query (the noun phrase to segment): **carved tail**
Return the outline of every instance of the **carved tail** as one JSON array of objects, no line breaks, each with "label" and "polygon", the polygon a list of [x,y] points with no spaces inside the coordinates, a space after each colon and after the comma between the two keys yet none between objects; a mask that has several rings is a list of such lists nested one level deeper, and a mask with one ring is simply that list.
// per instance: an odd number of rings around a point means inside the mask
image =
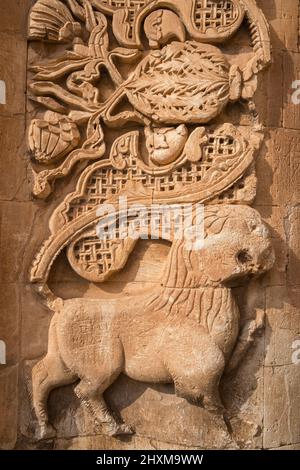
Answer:
[{"label": "carved tail", "polygon": [[60,312],[62,308],[64,303],[63,299],[60,298],[56,296],[55,295],[46,284],[35,284],[35,289],[36,291],[43,300],[44,305],[45,305],[51,310],[56,313]]}]

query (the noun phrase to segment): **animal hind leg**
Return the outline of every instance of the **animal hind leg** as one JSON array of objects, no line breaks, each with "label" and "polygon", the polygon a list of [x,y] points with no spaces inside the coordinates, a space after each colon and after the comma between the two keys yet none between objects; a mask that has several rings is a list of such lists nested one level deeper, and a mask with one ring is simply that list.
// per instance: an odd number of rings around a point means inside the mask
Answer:
[{"label": "animal hind leg", "polygon": [[75,392],[77,396],[93,417],[96,427],[101,427],[107,435],[112,436],[133,434],[133,430],[125,424],[118,424],[108,407],[103,397],[104,391],[112,384],[119,374],[119,371],[105,378],[102,374],[103,380],[92,381],[84,378],[75,388]]},{"label": "animal hind leg", "polygon": [[54,356],[49,354],[34,366],[32,372],[33,396],[33,402],[34,408],[38,421],[39,429],[38,427],[37,437],[39,440],[44,439],[49,439],[55,436],[56,432],[52,425],[49,422],[47,407],[48,398],[51,391],[56,388],[73,383],[77,380],[77,377],[66,369],[59,356]]}]

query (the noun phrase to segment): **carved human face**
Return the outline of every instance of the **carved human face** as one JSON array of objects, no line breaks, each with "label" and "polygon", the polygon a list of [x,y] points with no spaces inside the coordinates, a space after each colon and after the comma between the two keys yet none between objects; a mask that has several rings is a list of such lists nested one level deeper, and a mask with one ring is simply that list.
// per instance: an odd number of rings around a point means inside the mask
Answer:
[{"label": "carved human face", "polygon": [[271,269],[275,261],[274,251],[270,239],[270,235],[268,229],[257,211],[247,206],[220,206],[214,214],[215,222],[205,220],[205,225],[209,225],[206,229],[206,236],[203,248],[193,255],[194,262],[198,263],[198,271],[200,264],[200,269],[207,277],[209,282],[221,284],[229,282],[239,278],[259,275]]}]

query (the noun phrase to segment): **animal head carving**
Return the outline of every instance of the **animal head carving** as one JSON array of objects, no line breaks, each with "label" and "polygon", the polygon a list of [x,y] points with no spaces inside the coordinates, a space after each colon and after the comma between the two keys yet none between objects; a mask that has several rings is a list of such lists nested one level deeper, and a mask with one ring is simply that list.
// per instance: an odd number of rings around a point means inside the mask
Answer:
[{"label": "animal head carving", "polygon": [[171,250],[168,265],[163,282],[166,287],[195,287],[209,285],[215,286],[229,283],[239,278],[257,276],[271,269],[274,263],[275,257],[268,229],[257,211],[247,206],[222,205],[218,206],[206,206],[204,213],[204,238],[200,249],[189,249],[185,240],[175,241]]}]

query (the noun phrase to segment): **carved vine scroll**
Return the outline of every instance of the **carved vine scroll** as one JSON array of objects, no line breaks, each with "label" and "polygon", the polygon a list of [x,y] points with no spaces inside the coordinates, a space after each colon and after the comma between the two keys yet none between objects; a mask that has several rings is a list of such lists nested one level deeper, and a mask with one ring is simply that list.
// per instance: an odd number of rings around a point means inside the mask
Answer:
[{"label": "carved vine scroll", "polygon": [[[199,390],[193,381],[191,386],[204,406],[216,410],[222,409],[217,383],[233,351],[238,332],[238,311],[227,281],[235,278],[264,272],[272,267],[273,255],[266,228],[256,211],[250,208],[256,193],[255,161],[263,139],[263,130],[256,115],[253,99],[257,86],[257,76],[271,61],[269,30],[264,16],[253,0],[36,0],[29,15],[28,37],[36,52],[30,67],[29,96],[34,114],[27,131],[33,173],[33,195],[47,203],[50,195],[56,192],[56,180],[72,176],[76,166],[80,171],[75,190],[69,192],[53,212],[49,226],[49,235],[33,261],[30,277],[60,319],[52,329],[59,342],[55,359],[48,356],[33,370],[34,402],[42,438],[50,437],[54,434],[48,420],[45,406],[47,391],[43,390],[43,370],[54,380],[63,361],[70,371],[61,380],[67,384],[80,375],[81,381],[75,392],[92,412],[97,423],[113,435],[132,432],[128,426],[117,424],[105,408],[86,392],[88,383],[98,383],[96,376],[106,372],[92,366],[103,361],[94,348],[99,338],[109,345],[112,355],[108,360],[125,372],[126,366],[118,363],[119,344],[111,344],[113,331],[104,333],[95,315],[99,304],[79,299],[69,304],[54,297],[46,285],[55,258],[65,249],[70,266],[83,278],[91,282],[103,282],[125,267],[130,253],[135,249],[136,238],[120,236],[121,208],[118,217],[118,229],[113,240],[99,240],[97,229],[103,218],[98,209],[105,204],[116,204],[120,197],[126,197],[130,204],[143,204],[150,213],[153,205],[205,204],[205,243],[200,257],[186,253],[171,231],[168,237],[159,231],[159,237],[173,242],[161,291],[140,303],[141,314],[135,319],[137,331],[147,315],[162,325],[176,315],[195,322],[195,328],[206,325],[202,340],[209,355],[221,354],[216,374],[211,373],[201,378],[208,388]],[[246,124],[241,119],[230,122],[230,108],[252,117]],[[191,389],[183,382],[175,383],[178,392],[189,398]],[[234,40],[238,33],[247,53],[242,57]],[[139,380],[151,380],[151,376],[135,370],[130,375]],[[217,255],[224,260],[224,268],[213,266]],[[80,333],[80,321],[90,333],[89,338]],[[79,373],[89,357],[92,369]],[[82,351],[74,341],[76,335],[81,337]],[[182,369],[173,373],[172,378],[184,374],[184,363]],[[209,317],[212,313],[220,316],[219,323]],[[123,314],[131,319],[135,308]],[[216,309],[209,312],[209,298]],[[230,230],[235,230],[236,236],[229,239]],[[171,295],[175,305],[165,302]],[[226,318],[225,304],[229,310],[230,319]],[[195,369],[195,381],[199,380],[199,371]],[[161,381],[169,381],[163,371]],[[126,350],[126,336],[121,345]],[[130,363],[129,351],[124,361]],[[111,326],[119,331],[120,323]],[[106,377],[105,384],[113,378]]]}]

